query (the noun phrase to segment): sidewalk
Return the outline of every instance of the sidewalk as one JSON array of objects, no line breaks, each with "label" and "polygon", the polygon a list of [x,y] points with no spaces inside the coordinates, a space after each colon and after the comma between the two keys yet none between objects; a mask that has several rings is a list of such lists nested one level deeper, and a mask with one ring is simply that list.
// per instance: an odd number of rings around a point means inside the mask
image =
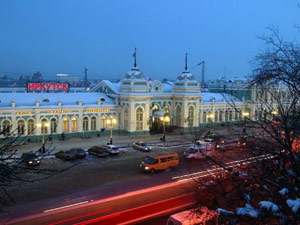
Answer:
[{"label": "sidewalk", "polygon": [[[46,155],[50,150],[52,154],[61,150],[67,150],[73,148],[81,148],[85,149],[94,146],[106,145],[110,140],[110,136],[101,136],[103,137],[81,138],[74,138],[63,141],[59,140],[47,141],[45,145],[46,151]],[[182,135],[167,134],[165,143],[161,141],[162,134],[156,134],[154,135],[145,135],[137,136],[131,137],[133,136],[115,135],[113,137],[113,144],[124,148],[131,146],[133,142],[141,141],[145,141],[147,143],[151,145],[163,145],[161,146],[168,145],[169,143],[180,142],[186,142],[191,140],[187,140],[186,136]],[[19,146],[17,154],[22,154],[28,152],[38,152],[42,145],[41,142],[35,142],[33,143],[26,143],[23,145]]]}]

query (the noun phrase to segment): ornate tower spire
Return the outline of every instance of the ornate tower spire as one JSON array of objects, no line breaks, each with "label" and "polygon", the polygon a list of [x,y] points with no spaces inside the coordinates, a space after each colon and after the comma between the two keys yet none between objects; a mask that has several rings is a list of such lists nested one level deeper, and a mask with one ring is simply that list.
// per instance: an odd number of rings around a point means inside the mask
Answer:
[{"label": "ornate tower spire", "polygon": [[186,53],[185,62],[185,71],[189,70],[188,69],[187,62],[187,57],[188,53]]},{"label": "ornate tower spire", "polygon": [[133,55],[134,59],[134,67],[137,67],[136,56],[136,47]]}]

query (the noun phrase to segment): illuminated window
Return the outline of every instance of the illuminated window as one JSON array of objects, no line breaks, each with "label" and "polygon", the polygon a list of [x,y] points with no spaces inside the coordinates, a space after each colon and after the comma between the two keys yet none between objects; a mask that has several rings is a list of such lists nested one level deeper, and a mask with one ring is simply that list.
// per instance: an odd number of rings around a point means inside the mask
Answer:
[{"label": "illuminated window", "polygon": [[220,111],[219,114],[219,122],[222,122],[223,120],[223,111]]},{"label": "illuminated window", "polygon": [[78,132],[78,124],[77,117],[72,117],[71,122],[71,132]]},{"label": "illuminated window", "polygon": [[136,111],[136,130],[143,130],[143,110],[140,106]]},{"label": "illuminated window", "polygon": [[63,131],[64,133],[68,133],[69,131],[69,121],[68,117],[64,117],[63,120]]},{"label": "illuminated window", "polygon": [[207,114],[204,110],[203,115],[203,123],[206,123],[207,121]]},{"label": "illuminated window", "polygon": [[18,123],[18,135],[23,135],[25,130],[25,125],[24,120],[19,120]]},{"label": "illuminated window", "polygon": [[170,109],[169,111],[169,106],[167,105],[165,105],[164,110],[165,113],[169,113]]},{"label": "illuminated window", "polygon": [[84,117],[83,120],[83,131],[88,131],[88,125],[89,121],[87,117]]},{"label": "illuminated window", "polygon": [[107,117],[106,116],[102,116],[102,126],[103,128],[107,128]]},{"label": "illuminated window", "polygon": [[179,104],[176,108],[176,124],[177,126],[181,126],[181,107]]},{"label": "illuminated window", "polygon": [[152,108],[153,113],[154,112],[159,110],[159,107],[156,103]]},{"label": "illuminated window", "polygon": [[129,124],[128,119],[128,109],[126,106],[124,109],[124,128],[125,130],[128,129],[128,122]]},{"label": "illuminated window", "polygon": [[34,120],[33,119],[29,119],[27,123],[27,131],[28,135],[30,135],[34,134]]},{"label": "illuminated window", "polygon": [[91,130],[96,130],[96,120],[97,122],[96,117],[92,117],[91,120]]},{"label": "illuminated window", "polygon": [[193,126],[194,122],[194,107],[192,106],[190,106],[188,110],[188,124],[189,126]]},{"label": "illuminated window", "polygon": [[10,135],[10,130],[11,126],[9,121],[7,120],[6,119],[3,123],[3,135],[8,136]]},{"label": "illuminated window", "polygon": [[57,131],[57,120],[54,118],[51,119],[50,127],[51,133],[56,133]]},{"label": "illuminated window", "polygon": [[41,132],[45,134],[49,133],[48,132],[47,123],[48,123],[47,119],[42,119],[41,124]]},{"label": "illuminated window", "polygon": [[217,122],[218,122],[218,111],[215,111],[214,121]]}]

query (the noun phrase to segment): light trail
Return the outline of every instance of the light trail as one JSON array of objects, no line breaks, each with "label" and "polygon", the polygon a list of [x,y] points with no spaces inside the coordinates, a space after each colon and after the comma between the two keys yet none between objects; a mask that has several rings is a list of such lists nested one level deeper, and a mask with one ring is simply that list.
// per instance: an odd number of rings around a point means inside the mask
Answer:
[{"label": "light trail", "polygon": [[90,201],[81,201],[83,202],[74,203],[72,204],[59,207],[50,209],[43,211],[45,213],[54,211],[63,209],[71,207],[80,205],[88,203]]}]

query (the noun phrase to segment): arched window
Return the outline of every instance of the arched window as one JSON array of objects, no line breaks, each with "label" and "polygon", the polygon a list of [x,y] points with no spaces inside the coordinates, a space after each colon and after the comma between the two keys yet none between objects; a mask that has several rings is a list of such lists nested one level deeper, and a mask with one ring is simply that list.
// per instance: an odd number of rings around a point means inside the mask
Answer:
[{"label": "arched window", "polygon": [[92,131],[96,130],[96,124],[97,120],[95,116],[94,115],[91,119],[91,130],[94,130]]},{"label": "arched window", "polygon": [[54,118],[52,118],[50,122],[50,127],[51,133],[56,133],[57,131],[57,120]]},{"label": "arched window", "polygon": [[212,123],[213,114],[209,111],[207,116],[208,118],[208,122],[211,123]]},{"label": "arched window", "polygon": [[63,120],[63,131],[64,133],[68,133],[69,131],[69,118],[68,117],[64,117]]},{"label": "arched window", "polygon": [[225,121],[228,121],[228,111],[226,109],[225,114]]},{"label": "arched window", "polygon": [[127,130],[128,128],[128,122],[129,124],[128,117],[128,109],[126,106],[124,109],[124,129]]},{"label": "arched window", "polygon": [[27,123],[27,131],[28,135],[33,135],[34,133],[34,120],[33,119],[29,119]]},{"label": "arched window", "polygon": [[18,135],[23,135],[25,130],[25,125],[24,120],[19,120],[17,124],[18,124]]},{"label": "arched window", "polygon": [[71,122],[71,132],[78,132],[78,122],[77,117],[72,117]]},{"label": "arched window", "polygon": [[206,123],[207,121],[207,114],[204,110],[203,115],[203,123]]},{"label": "arched window", "polygon": [[49,133],[48,132],[48,124],[49,126],[47,119],[43,118],[45,119],[42,119],[41,124],[41,132],[45,134]]},{"label": "arched window", "polygon": [[218,122],[218,111],[215,111],[214,121],[217,122]]},{"label": "arched window", "polygon": [[136,130],[143,130],[143,110],[140,106],[136,111]]},{"label": "arched window", "polygon": [[219,114],[219,122],[222,122],[223,120],[223,111],[220,111]]},{"label": "arched window", "polygon": [[165,113],[169,113],[170,111],[169,106],[167,105],[164,106],[164,111]]},{"label": "arched window", "polygon": [[230,110],[229,113],[229,121],[232,121],[233,119],[233,111]]},{"label": "arched window", "polygon": [[235,120],[238,120],[238,112],[239,111],[235,110]]},{"label": "arched window", "polygon": [[89,129],[88,125],[89,121],[88,117],[84,117],[83,120],[83,131],[88,131]]},{"label": "arched window", "polygon": [[103,129],[107,128],[107,116],[103,115],[105,116],[102,116],[102,128],[105,128]]},{"label": "arched window", "polygon": [[7,120],[6,119],[3,123],[3,135],[8,136],[10,135],[10,130],[11,126],[9,121]]},{"label": "arched window", "polygon": [[152,112],[154,113],[155,111],[159,111],[159,106],[156,104],[154,104],[152,108]]},{"label": "arched window", "polygon": [[194,124],[194,107],[192,106],[190,106],[188,110],[188,126],[193,126]]},{"label": "arched window", "polygon": [[177,126],[181,126],[181,107],[179,104],[176,108],[176,124]]}]

